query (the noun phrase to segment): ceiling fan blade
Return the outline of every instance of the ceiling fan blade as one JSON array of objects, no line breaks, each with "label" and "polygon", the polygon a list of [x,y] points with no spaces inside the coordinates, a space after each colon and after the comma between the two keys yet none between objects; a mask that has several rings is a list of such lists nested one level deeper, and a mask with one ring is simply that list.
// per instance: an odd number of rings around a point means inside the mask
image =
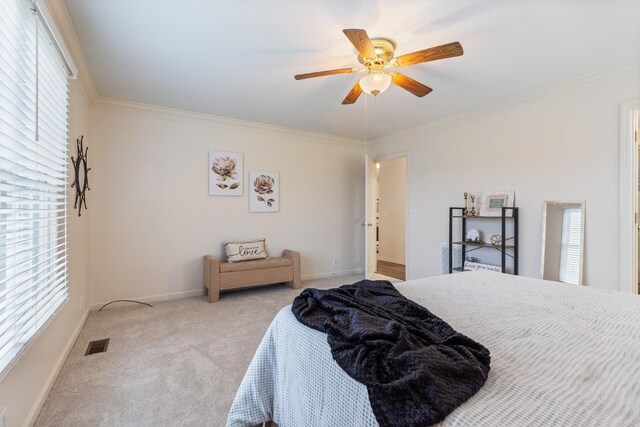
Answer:
[{"label": "ceiling fan blade", "polygon": [[394,72],[390,73],[393,83],[419,97],[423,97],[432,91],[431,88],[401,73]]},{"label": "ceiling fan blade", "polygon": [[375,50],[373,45],[365,30],[361,29],[344,29],[343,32],[355,47],[362,57],[367,58],[375,58],[376,56]]},{"label": "ceiling fan blade", "polygon": [[351,73],[355,72],[360,71],[360,69],[352,68],[343,68],[339,69],[329,70],[296,75],[293,77],[297,80],[312,78],[323,76],[338,74]]},{"label": "ceiling fan blade", "polygon": [[407,54],[398,57],[394,60],[398,66],[405,66],[442,59],[459,56],[463,55],[463,49],[459,42],[450,43],[430,48]]},{"label": "ceiling fan blade", "polygon": [[355,103],[362,92],[362,88],[360,86],[358,80],[349,93],[345,98],[342,103],[344,105],[352,104]]}]

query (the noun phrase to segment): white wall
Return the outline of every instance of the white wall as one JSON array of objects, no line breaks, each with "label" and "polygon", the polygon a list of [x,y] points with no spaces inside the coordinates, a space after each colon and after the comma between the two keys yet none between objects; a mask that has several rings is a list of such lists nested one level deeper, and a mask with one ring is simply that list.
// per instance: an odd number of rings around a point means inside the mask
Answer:
[{"label": "white wall", "polygon": [[[222,256],[222,241],[266,237],[268,253],[278,256],[285,247],[301,252],[303,278],[343,272],[361,271],[363,266],[363,232],[360,223],[363,217],[364,151],[361,143],[342,139],[146,106],[102,101],[95,105],[92,126],[99,143],[93,161],[90,264],[93,304],[124,298],[141,298],[197,294],[203,290],[203,254]],[[208,196],[207,150],[224,150],[244,153],[244,195],[240,197]],[[280,213],[248,213],[247,180],[251,169],[279,171],[280,175]]]},{"label": "white wall", "polygon": [[409,219],[408,248],[408,278],[415,278],[439,274],[441,259],[440,247],[448,238],[448,206],[462,206],[464,190],[476,194],[484,190],[514,189],[516,194],[516,205],[520,207],[520,275],[540,277],[543,200],[586,200],[585,269],[585,284],[618,290],[619,214],[619,103],[640,96],[640,81],[635,67],[629,71],[606,74],[571,83],[531,98],[459,119],[442,122],[375,143],[369,150],[374,159],[406,151],[408,158],[408,207],[417,211],[417,216]]},{"label": "white wall", "polygon": [[379,211],[379,248],[378,259],[405,265],[406,238],[406,157],[400,157],[379,161],[378,177]]},{"label": "white wall", "polygon": [[[55,378],[88,313],[89,288],[88,284],[89,218],[93,210],[91,192],[87,196],[89,209],[79,218],[73,208],[74,200],[73,189],[69,189],[68,208],[69,290],[71,296],[58,313],[0,382],[0,409],[7,407],[6,418],[6,426],[11,427],[27,425],[34,421]],[[77,81],[70,81],[69,133],[70,145],[70,155],[75,155],[75,139],[81,135],[85,135],[85,143],[89,148],[89,166],[92,166],[95,144],[89,132],[89,105]],[[73,182],[73,168],[69,160],[69,183]],[[82,308],[81,299],[86,303]]]}]

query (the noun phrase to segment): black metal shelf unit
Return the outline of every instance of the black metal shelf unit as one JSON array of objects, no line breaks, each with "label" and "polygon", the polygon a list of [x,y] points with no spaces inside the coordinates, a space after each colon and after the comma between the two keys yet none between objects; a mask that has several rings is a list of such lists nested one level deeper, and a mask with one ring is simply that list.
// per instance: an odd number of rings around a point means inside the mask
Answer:
[{"label": "black metal shelf unit", "polygon": [[[466,247],[472,247],[471,251],[487,248],[495,249],[501,252],[501,272],[506,273],[506,260],[508,256],[513,259],[513,274],[518,276],[518,244],[519,240],[518,221],[519,212],[517,207],[502,207],[501,216],[464,216],[464,208],[460,207],[449,207],[449,273],[464,271],[464,262],[468,251]],[[467,226],[467,219],[494,221],[498,220],[501,221],[501,243],[497,246],[490,243],[465,241]],[[461,267],[454,268],[454,245],[462,246],[461,259]],[[459,240],[454,240],[454,219],[459,219],[462,221],[461,228],[461,235]],[[508,222],[512,223],[513,236],[507,237],[507,228]],[[512,216],[507,216],[507,211],[511,211]]]}]

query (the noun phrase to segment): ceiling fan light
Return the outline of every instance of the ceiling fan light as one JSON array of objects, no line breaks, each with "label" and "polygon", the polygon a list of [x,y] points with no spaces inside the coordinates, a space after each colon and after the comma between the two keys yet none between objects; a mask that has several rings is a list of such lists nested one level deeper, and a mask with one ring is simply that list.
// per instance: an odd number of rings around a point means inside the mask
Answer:
[{"label": "ceiling fan light", "polygon": [[378,72],[372,71],[367,75],[360,79],[359,84],[361,88],[364,92],[369,94],[375,96],[387,90],[390,85],[391,81],[391,76],[383,72],[379,71]]}]

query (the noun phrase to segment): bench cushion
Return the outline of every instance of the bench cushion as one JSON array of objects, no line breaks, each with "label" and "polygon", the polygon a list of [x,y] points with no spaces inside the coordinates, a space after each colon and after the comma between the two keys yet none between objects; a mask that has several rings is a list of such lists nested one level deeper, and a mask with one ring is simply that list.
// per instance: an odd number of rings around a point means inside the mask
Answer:
[{"label": "bench cushion", "polygon": [[229,272],[255,270],[289,266],[293,265],[293,261],[286,258],[274,257],[265,259],[228,263],[224,262],[220,264],[220,273]]}]

